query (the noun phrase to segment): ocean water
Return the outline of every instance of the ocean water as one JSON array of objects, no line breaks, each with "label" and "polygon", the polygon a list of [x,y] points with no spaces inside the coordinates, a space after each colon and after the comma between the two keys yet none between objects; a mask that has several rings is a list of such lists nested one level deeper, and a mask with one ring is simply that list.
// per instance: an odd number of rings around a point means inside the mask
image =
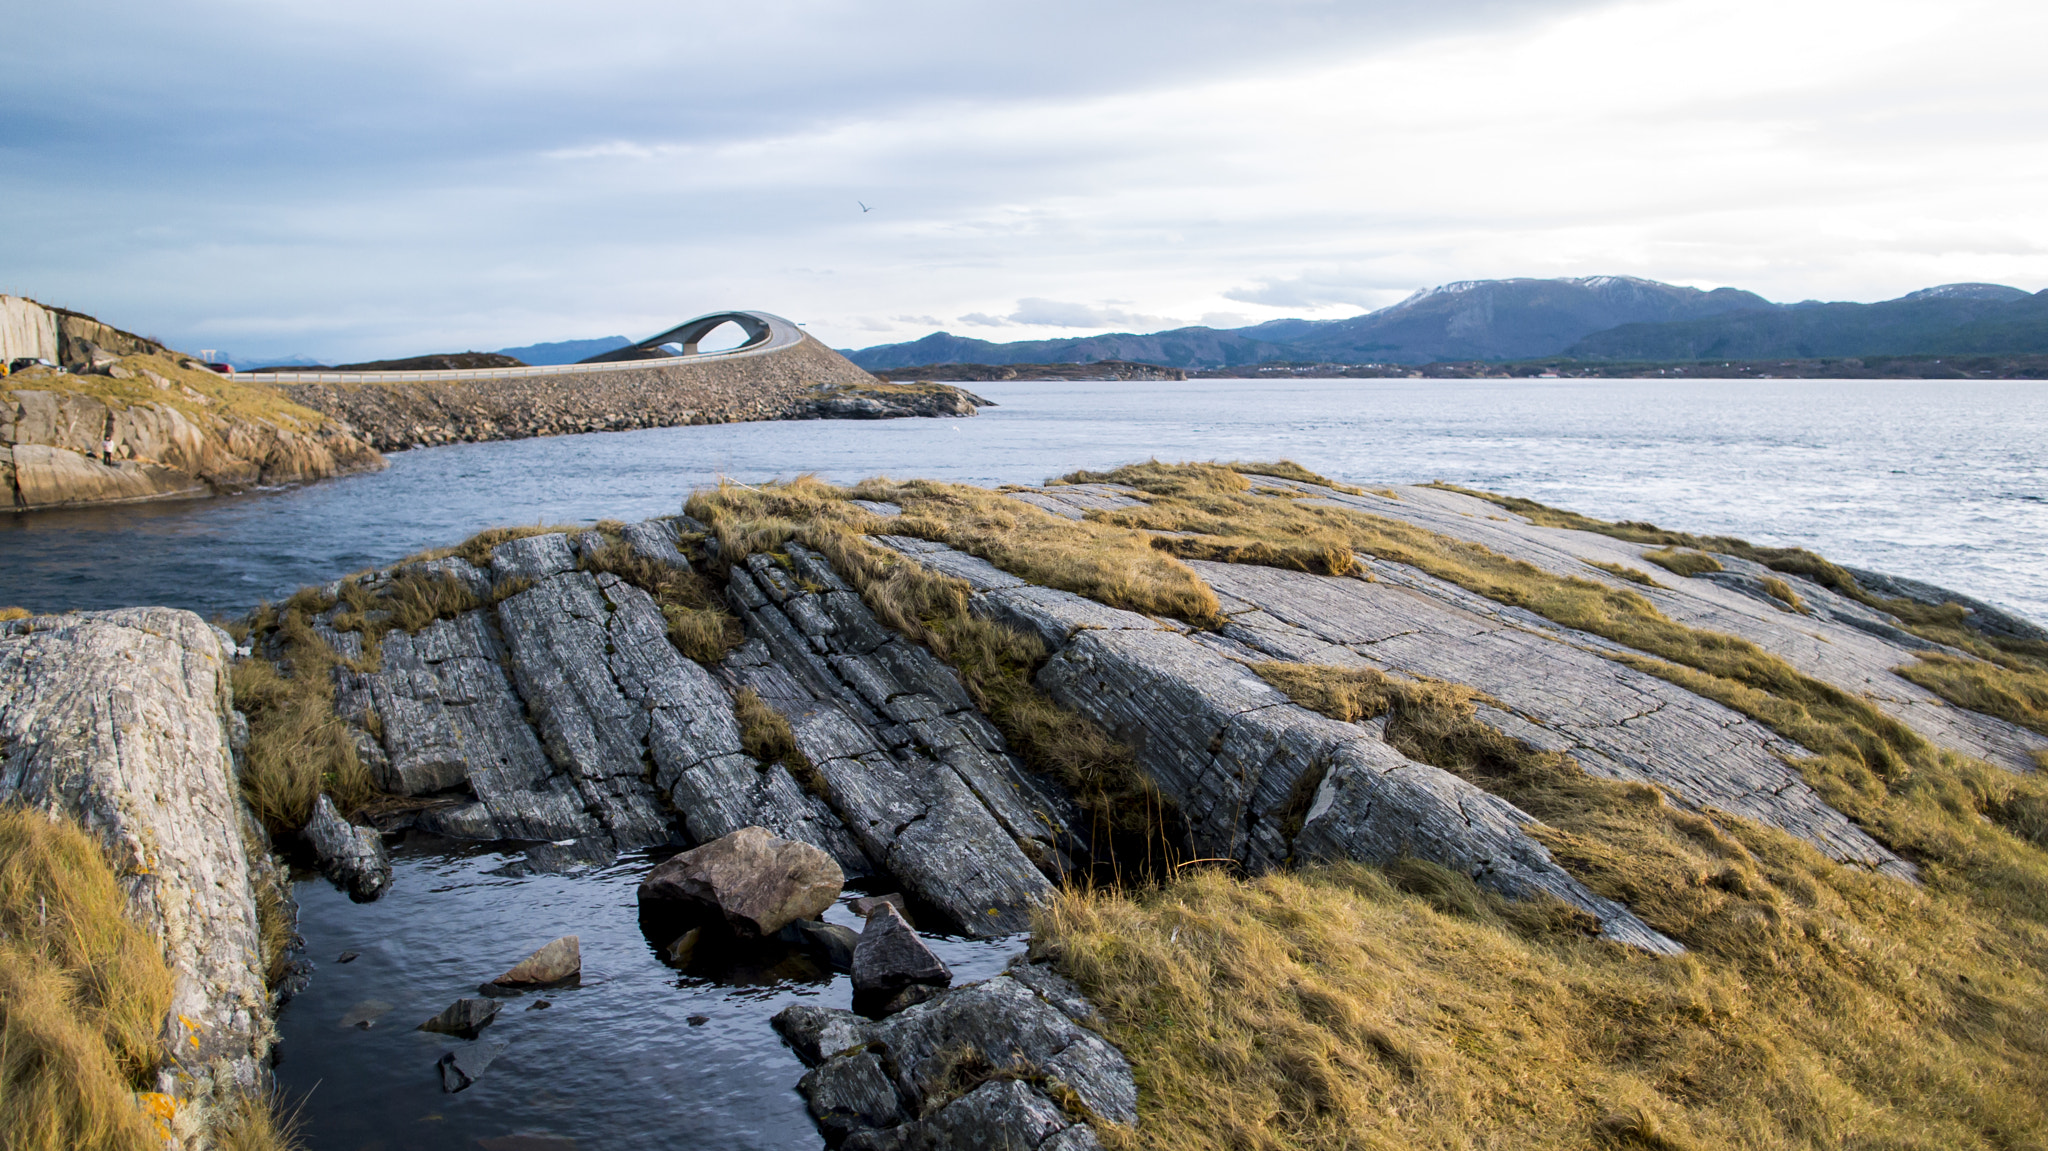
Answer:
[{"label": "ocean water", "polygon": [[970,385],[998,405],[973,418],[730,424],[441,447],[393,454],[389,471],[225,499],[0,517],[0,604],[47,610],[161,603],[232,616],[305,585],[451,543],[487,526],[637,517],[676,512],[689,491],[724,476],[749,483],[811,471],[840,482],[881,474],[982,483],[1035,482],[1073,470],[1147,459],[1291,459],[1336,478],[1362,484],[1443,480],[1526,497],[1608,519],[1648,520],[1675,529],[1811,548],[1837,561],[1930,581],[2048,620],[2048,383],[1964,381],[1335,380],[1210,382],[1006,382]]}]

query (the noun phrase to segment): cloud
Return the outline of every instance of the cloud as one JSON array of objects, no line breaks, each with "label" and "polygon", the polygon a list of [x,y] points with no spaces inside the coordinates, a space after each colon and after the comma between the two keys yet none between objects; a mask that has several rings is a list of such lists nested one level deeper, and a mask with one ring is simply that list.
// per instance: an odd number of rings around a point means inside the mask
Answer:
[{"label": "cloud", "polygon": [[931,315],[897,315],[890,318],[897,323],[922,325],[935,327],[940,325],[941,321]]},{"label": "cloud", "polygon": [[[2048,88],[2038,81],[2048,6],[2016,0],[1375,0],[1369,3],[1132,0],[1122,5],[942,6],[935,0],[872,6],[765,0],[733,22],[704,0],[503,0],[485,22],[456,0],[362,0],[346,5],[78,0],[22,8],[9,31],[39,48],[0,70],[0,290],[31,294],[182,343],[338,361],[659,330],[696,313],[751,305],[791,317],[839,347],[876,335],[868,316],[916,326],[953,314],[967,331],[1032,324],[1039,335],[1171,327],[1189,315],[1321,315],[1388,304],[1419,287],[1479,277],[1617,274],[1749,288],[1774,299],[1880,299],[1955,280],[2048,286]],[[1084,22],[1097,52],[1072,53],[1070,28]]]},{"label": "cloud", "polygon": [[1203,326],[1224,329],[1248,326],[1256,322],[1253,317],[1236,312],[1208,312],[1203,314],[1199,322]]},{"label": "cloud", "polygon": [[1169,317],[1140,314],[1115,307],[1100,307],[1042,298],[1026,298],[1018,300],[1018,309],[1006,318],[1019,325],[1071,328],[1092,328],[1123,327],[1141,330],[1149,330],[1179,326],[1179,321]]}]

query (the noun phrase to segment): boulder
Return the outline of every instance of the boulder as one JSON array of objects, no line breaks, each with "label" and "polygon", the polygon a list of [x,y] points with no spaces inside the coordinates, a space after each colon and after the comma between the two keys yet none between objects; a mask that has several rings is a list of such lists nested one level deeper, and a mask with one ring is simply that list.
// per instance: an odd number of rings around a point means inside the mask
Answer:
[{"label": "boulder", "polygon": [[678,903],[718,913],[742,937],[756,938],[773,935],[793,921],[816,918],[836,900],[845,880],[839,865],[828,853],[808,844],[779,838],[761,827],[748,827],[675,856],[654,868],[638,887],[640,903]]},{"label": "boulder", "polygon": [[866,1043],[869,1021],[853,1012],[807,1004],[796,1004],[781,1010],[771,1022],[805,1064],[814,1066],[842,1052]]},{"label": "boulder", "polygon": [[342,818],[327,795],[323,794],[317,799],[313,815],[302,833],[314,851],[324,872],[356,902],[372,902],[387,890],[391,880],[392,868],[380,835],[374,829],[356,826]]},{"label": "boulder", "polygon": [[852,979],[856,998],[883,1005],[914,984],[941,987],[950,984],[952,976],[946,965],[921,939],[892,904],[880,904],[870,916],[852,956]]},{"label": "boulder", "polygon": [[491,982],[495,987],[512,988],[553,985],[580,976],[580,941],[578,936],[568,935],[552,940]]},{"label": "boulder", "polygon": [[491,998],[460,998],[441,1012],[420,1025],[418,1030],[474,1039],[482,1029],[493,1021],[501,1008],[501,1003]]},{"label": "boulder", "polygon": [[462,1091],[479,1079],[485,1070],[510,1044],[504,1040],[488,1040],[443,1053],[437,1064],[444,1092],[453,1093]]}]

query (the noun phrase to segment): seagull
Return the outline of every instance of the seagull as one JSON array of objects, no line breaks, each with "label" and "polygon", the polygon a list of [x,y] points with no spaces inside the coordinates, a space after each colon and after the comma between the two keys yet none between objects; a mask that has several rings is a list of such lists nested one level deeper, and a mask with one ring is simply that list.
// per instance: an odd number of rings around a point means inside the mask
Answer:
[{"label": "seagull", "polygon": [[870,206],[865,205],[865,203],[857,200],[857,204],[861,207],[863,213],[869,212],[873,210]]}]

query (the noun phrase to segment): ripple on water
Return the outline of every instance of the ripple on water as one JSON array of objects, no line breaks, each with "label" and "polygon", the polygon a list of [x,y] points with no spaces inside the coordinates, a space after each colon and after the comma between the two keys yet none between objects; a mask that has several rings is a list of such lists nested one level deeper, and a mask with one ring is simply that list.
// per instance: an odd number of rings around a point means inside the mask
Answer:
[{"label": "ripple on water", "polygon": [[[308,957],[318,965],[309,986],[280,1013],[279,1083],[291,1099],[301,1100],[310,1151],[476,1146],[513,1136],[551,1136],[584,1148],[791,1148],[823,1145],[794,1086],[805,1070],[768,1023],[773,1014],[796,1001],[849,1008],[850,980],[798,957],[709,980],[669,968],[640,929],[635,891],[652,858],[636,853],[610,868],[576,876],[491,875],[519,855],[516,849],[421,840],[394,851],[394,883],[384,899],[359,906],[318,877],[295,884]],[[552,938],[579,935],[585,974],[580,986],[512,997],[479,1040],[509,1043],[476,1084],[457,1095],[442,1092],[435,1061],[465,1042],[415,1028]],[[994,975],[1024,946],[1022,936],[985,941],[926,934],[961,983]],[[841,901],[825,918],[858,930],[861,922]]]}]

